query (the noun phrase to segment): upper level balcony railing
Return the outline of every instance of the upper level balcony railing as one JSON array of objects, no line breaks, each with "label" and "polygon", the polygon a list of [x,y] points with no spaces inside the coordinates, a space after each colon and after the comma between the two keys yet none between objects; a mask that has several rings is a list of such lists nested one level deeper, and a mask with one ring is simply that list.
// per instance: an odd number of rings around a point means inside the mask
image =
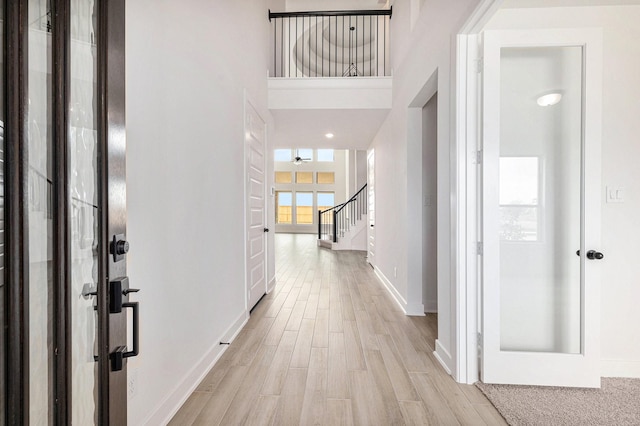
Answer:
[{"label": "upper level balcony railing", "polygon": [[390,61],[389,42],[390,20],[393,11],[389,10],[328,11],[316,12],[269,12],[269,19],[272,23],[273,39],[273,76],[289,78],[316,77],[356,77],[389,76],[391,72]]}]

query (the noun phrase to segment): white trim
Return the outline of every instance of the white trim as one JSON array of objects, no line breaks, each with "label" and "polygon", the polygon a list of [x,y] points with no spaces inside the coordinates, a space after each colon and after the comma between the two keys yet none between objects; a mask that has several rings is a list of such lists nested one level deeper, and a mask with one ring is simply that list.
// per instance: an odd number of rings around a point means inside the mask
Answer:
[{"label": "white trim", "polygon": [[185,376],[182,380],[156,407],[142,423],[144,425],[164,425],[168,423],[199,385],[227,349],[229,345],[220,345],[220,342],[233,342],[238,334],[247,322],[249,318],[249,313],[245,310],[222,335],[219,340],[210,348]]},{"label": "white trim", "polygon": [[456,243],[455,264],[456,269],[455,308],[455,338],[456,352],[454,378],[460,383],[474,383],[479,379],[478,346],[477,334],[479,325],[477,320],[479,295],[480,293],[478,275],[479,264],[477,260],[476,243],[479,239],[477,227],[478,220],[476,158],[475,154],[481,144],[478,135],[477,119],[480,112],[478,105],[480,95],[476,67],[478,35],[490,19],[500,7],[504,0],[483,0],[470,15],[466,22],[461,28],[454,43],[456,47],[455,58],[455,102],[456,106],[455,141],[455,151],[457,166],[454,185],[457,193],[457,204],[455,214]]},{"label": "white trim", "polygon": [[433,353],[434,356],[449,375],[453,374],[450,366],[453,362],[453,360],[449,352],[441,345],[440,341],[436,339],[435,345],[437,349]]},{"label": "white trim", "polygon": [[640,378],[640,361],[634,360],[601,359],[601,377],[617,377],[636,378]]},{"label": "white trim", "polygon": [[427,313],[437,313],[438,311],[437,300],[433,300],[431,301],[427,301],[427,302],[424,306],[424,312]]},{"label": "white trim", "polygon": [[407,304],[406,301],[391,282],[387,278],[377,266],[374,266],[374,272],[379,279],[404,313],[407,314],[407,310],[406,308]]},{"label": "white trim", "polygon": [[500,8],[504,2],[504,0],[482,0],[480,3],[471,14],[458,33],[461,35],[472,35],[480,33],[488,22]]},{"label": "white trim", "polygon": [[268,281],[267,288],[267,294],[271,293],[274,289],[276,284],[276,277],[274,276]]},{"label": "white trim", "polygon": [[405,311],[406,315],[411,316],[425,316],[425,309],[424,304],[420,303],[414,303],[412,304],[407,304]]}]

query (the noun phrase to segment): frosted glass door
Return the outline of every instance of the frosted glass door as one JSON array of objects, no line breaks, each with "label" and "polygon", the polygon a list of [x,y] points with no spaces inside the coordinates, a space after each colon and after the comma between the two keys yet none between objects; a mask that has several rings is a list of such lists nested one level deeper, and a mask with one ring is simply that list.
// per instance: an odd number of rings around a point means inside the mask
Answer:
[{"label": "frosted glass door", "polygon": [[97,424],[98,365],[95,361],[97,329],[96,300],[99,264],[98,253],[99,244],[106,244],[99,240],[98,223],[98,188],[97,169],[99,162],[97,138],[96,95],[96,50],[93,18],[96,14],[94,0],[76,0],[71,3],[71,63],[69,127],[68,149],[69,153],[69,218],[71,225],[71,314],[72,366],[71,370],[72,398],[72,423],[80,425]]},{"label": "frosted glass door", "polygon": [[29,62],[28,77],[28,198],[29,248],[29,350],[29,419],[31,424],[38,425],[53,424],[53,355],[54,335],[53,230],[52,198],[54,177],[52,160],[53,156],[51,82],[52,68],[51,29],[53,22],[48,10],[46,1],[30,1],[28,9],[29,20],[28,39],[28,58]]},{"label": "frosted glass door", "polygon": [[597,133],[591,131],[593,124],[586,121],[586,113],[593,113],[593,93],[585,91],[595,76],[585,64],[587,44],[583,43],[536,43],[533,31],[530,43],[524,42],[522,33],[504,32],[485,35],[485,59],[485,91],[484,236],[486,248],[484,255],[484,323],[485,337],[483,380],[487,382],[574,386],[599,386],[593,342],[597,340],[597,330],[588,326],[599,313],[591,307],[596,304],[597,266],[584,256],[585,248],[598,250],[599,226],[593,219],[599,216],[599,178]]},{"label": "frosted glass door", "polygon": [[[499,202],[500,216],[499,229],[501,335],[500,350],[579,353],[581,340],[580,275],[580,260],[574,253],[580,246],[581,214],[580,210],[581,190],[582,90],[582,47],[526,47],[522,48],[502,48],[500,59],[501,75],[499,165]],[[557,104],[545,106],[538,105],[539,97],[555,93],[561,96]]]}]

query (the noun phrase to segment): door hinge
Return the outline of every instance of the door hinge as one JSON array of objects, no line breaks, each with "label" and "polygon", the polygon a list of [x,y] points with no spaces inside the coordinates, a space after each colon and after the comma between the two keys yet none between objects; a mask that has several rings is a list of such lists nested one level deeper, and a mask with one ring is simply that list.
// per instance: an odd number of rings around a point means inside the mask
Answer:
[{"label": "door hinge", "polygon": [[483,345],[482,334],[481,332],[477,332],[477,343],[479,347],[482,347]]},{"label": "door hinge", "polygon": [[475,62],[476,64],[476,71],[479,75],[480,74],[483,72],[484,62],[482,57],[478,58]]},{"label": "door hinge", "polygon": [[481,165],[483,160],[483,152],[482,150],[478,150],[477,152],[476,150],[476,163],[477,165]]},{"label": "door hinge", "polygon": [[477,255],[483,255],[483,242],[477,242]]}]

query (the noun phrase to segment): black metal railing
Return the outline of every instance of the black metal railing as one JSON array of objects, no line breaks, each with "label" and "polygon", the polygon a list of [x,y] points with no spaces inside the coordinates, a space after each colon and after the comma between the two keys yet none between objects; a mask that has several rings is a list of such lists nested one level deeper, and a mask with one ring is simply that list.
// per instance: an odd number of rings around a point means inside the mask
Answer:
[{"label": "black metal railing", "polygon": [[272,23],[273,35],[273,76],[293,78],[300,77],[346,77],[387,76],[391,74],[389,47],[390,21],[393,9],[380,10],[323,11],[315,12],[269,12],[269,19]]},{"label": "black metal railing", "polygon": [[358,221],[362,219],[362,216],[367,214],[368,205],[367,203],[368,191],[366,191],[367,183],[360,190],[347,201],[343,203],[328,209],[318,211],[318,239],[337,242],[339,237],[343,237]]}]

